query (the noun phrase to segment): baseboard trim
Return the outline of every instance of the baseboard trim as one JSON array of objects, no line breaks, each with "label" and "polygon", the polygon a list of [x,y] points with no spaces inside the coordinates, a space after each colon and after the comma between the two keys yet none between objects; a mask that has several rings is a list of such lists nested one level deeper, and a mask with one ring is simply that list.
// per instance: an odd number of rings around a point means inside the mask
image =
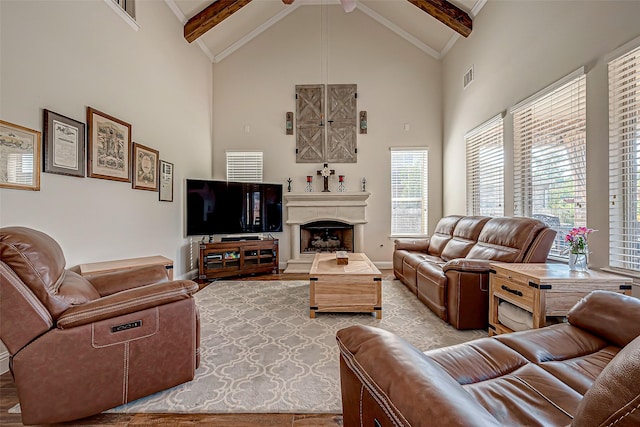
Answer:
[{"label": "baseboard trim", "polygon": [[3,374],[9,371],[9,359],[10,355],[9,355],[8,351],[3,351],[5,352],[0,353],[0,374]]}]

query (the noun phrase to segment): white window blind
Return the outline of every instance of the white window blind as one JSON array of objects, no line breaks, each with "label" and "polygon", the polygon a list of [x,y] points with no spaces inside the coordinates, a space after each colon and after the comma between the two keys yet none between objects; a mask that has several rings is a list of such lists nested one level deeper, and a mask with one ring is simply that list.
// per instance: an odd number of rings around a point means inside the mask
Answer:
[{"label": "white window blind", "polygon": [[227,181],[244,182],[263,182],[263,152],[233,152],[229,151],[226,152],[227,174]]},{"label": "white window blind", "polygon": [[413,148],[409,149],[391,148],[391,205],[392,209],[391,222],[391,235],[423,235],[427,233],[428,225],[427,221],[428,215],[428,150],[424,148]]},{"label": "white window blind", "polygon": [[640,271],[640,111],[640,46],[608,63],[609,80],[609,154],[610,220],[610,266],[629,270]]},{"label": "white window blind", "polygon": [[504,216],[504,158],[503,135],[503,115],[499,114],[481,125],[472,130],[465,135],[466,147],[467,191],[467,213],[471,215]]},{"label": "white window blind", "polygon": [[568,247],[563,238],[569,230],[576,226],[586,226],[586,93],[584,69],[580,69],[550,87],[521,103],[513,109],[514,129],[514,210],[516,214],[540,219],[556,230],[558,234],[549,255],[565,258],[569,258],[565,251]]}]

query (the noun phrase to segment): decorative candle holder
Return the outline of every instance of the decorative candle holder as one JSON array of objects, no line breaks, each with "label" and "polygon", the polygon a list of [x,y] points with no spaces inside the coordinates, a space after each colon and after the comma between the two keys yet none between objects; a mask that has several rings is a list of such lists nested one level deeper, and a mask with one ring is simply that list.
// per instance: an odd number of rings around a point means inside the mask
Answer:
[{"label": "decorative candle holder", "polygon": [[305,192],[313,192],[312,181],[312,176],[307,176],[306,179],[307,184],[305,188]]},{"label": "decorative candle holder", "polygon": [[365,177],[363,177],[362,180],[362,191],[365,192],[366,190],[366,185],[367,181]]},{"label": "decorative candle holder", "polygon": [[337,191],[340,192],[345,192],[346,190],[344,183],[344,175],[339,175],[339,185]]},{"label": "decorative candle holder", "polygon": [[288,186],[287,188],[288,192],[291,192],[292,186],[291,188],[292,180],[290,177],[287,180]]}]

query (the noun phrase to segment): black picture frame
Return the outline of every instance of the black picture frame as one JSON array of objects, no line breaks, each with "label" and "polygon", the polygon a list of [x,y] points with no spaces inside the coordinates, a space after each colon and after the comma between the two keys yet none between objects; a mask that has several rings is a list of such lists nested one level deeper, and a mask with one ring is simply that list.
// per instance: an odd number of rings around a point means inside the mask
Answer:
[{"label": "black picture frame", "polygon": [[159,176],[159,201],[173,202],[174,180],[174,164],[167,161],[160,159]]},{"label": "black picture frame", "polygon": [[43,171],[47,173],[59,174],[84,178],[86,167],[85,161],[86,157],[85,153],[86,147],[86,128],[85,124],[60,114],[44,109],[43,156]]}]

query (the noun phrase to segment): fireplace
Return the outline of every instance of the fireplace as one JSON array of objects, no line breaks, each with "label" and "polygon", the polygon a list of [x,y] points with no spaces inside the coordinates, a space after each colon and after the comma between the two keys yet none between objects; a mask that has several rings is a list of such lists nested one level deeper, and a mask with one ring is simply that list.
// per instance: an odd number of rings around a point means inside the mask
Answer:
[{"label": "fireplace", "polygon": [[339,221],[315,221],[300,226],[300,250],[303,254],[308,253],[331,252],[342,251],[353,252],[353,243],[354,229],[353,225]]},{"label": "fireplace", "polygon": [[[316,192],[294,193],[288,192],[283,195],[286,205],[287,218],[286,222],[289,231],[291,252],[285,273],[308,273],[318,248],[323,250],[325,246],[336,246],[335,240],[341,240],[340,246],[351,252],[364,252],[364,227],[367,222],[366,215],[367,200],[370,196],[370,192]],[[319,227],[326,229],[326,223],[338,223],[332,229],[329,235],[312,237],[315,231],[319,234],[324,230],[308,230],[313,223],[320,223]],[[303,233],[311,234],[303,238]]]}]

